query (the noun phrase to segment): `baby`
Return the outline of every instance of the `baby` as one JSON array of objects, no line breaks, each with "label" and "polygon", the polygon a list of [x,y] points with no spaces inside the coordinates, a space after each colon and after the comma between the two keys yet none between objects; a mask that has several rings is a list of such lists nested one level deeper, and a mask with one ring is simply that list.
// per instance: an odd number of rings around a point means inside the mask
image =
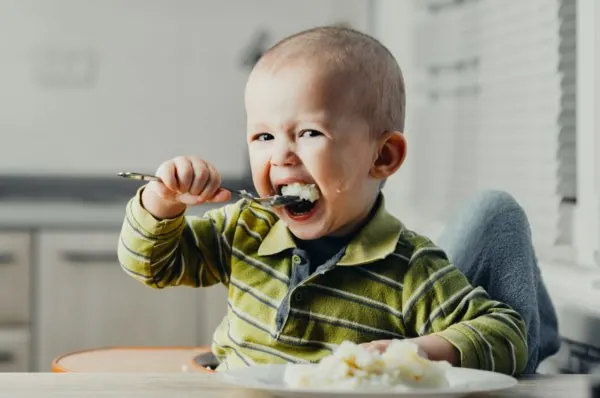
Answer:
[{"label": "baby", "polygon": [[412,339],[429,359],[448,361],[454,365],[519,375],[527,363],[527,332],[521,316],[509,306],[491,299],[483,288],[471,286],[466,278],[431,241],[406,228],[400,221],[386,211],[381,185],[402,166],[408,148],[404,137],[405,95],[402,73],[392,54],[373,37],[347,28],[319,27],[286,38],[266,52],[252,71],[246,86],[247,140],[254,186],[261,196],[277,194],[292,184],[313,185],[318,189],[318,199],[271,210],[243,199],[208,212],[201,218],[184,215],[187,207],[208,202],[228,202],[232,193],[220,187],[220,174],[209,162],[195,157],[179,157],[162,163],[156,172],[163,182],[148,182],[128,204],[118,249],[121,266],[132,277],[154,288],[184,285],[198,287],[222,283],[228,290],[228,313],[214,334],[213,351],[222,369],[268,363],[302,363],[317,362],[345,340],[367,344],[370,348],[384,351],[392,339]]}]

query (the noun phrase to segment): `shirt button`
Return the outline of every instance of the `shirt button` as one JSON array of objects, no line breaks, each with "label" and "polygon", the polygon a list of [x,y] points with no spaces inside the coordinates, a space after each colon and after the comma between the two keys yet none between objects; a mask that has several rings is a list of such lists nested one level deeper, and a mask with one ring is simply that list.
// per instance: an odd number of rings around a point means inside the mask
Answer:
[{"label": "shirt button", "polygon": [[295,292],[294,295],[294,299],[297,303],[298,302],[302,301],[303,297],[302,293],[300,292]]},{"label": "shirt button", "polygon": [[296,255],[293,255],[292,258],[292,262],[295,264],[300,264],[301,262],[301,260],[300,256]]}]

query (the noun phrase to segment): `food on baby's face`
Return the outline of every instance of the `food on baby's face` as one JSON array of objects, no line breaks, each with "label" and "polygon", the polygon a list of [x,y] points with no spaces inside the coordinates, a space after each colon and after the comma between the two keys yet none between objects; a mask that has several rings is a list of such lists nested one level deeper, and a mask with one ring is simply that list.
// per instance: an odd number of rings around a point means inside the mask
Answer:
[{"label": "food on baby's face", "polygon": [[332,355],[324,358],[318,364],[308,365],[292,365],[287,367],[284,376],[284,381],[289,387],[298,388],[333,388],[337,389],[358,388],[391,388],[405,390],[424,388],[441,388],[450,386],[446,377],[446,371],[452,366],[446,361],[432,361],[420,356],[416,344],[407,340],[393,340],[384,354],[370,351],[360,345],[347,341],[343,342]]}]

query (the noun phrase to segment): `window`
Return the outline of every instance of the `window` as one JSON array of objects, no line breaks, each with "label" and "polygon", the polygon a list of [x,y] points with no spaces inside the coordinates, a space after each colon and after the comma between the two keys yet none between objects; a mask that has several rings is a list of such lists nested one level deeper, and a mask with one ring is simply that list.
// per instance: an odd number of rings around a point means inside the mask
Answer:
[{"label": "window", "polygon": [[[586,101],[588,112],[583,114],[581,100],[581,52],[595,49],[593,35],[582,42],[578,18],[583,12],[592,13],[590,24],[594,26],[594,0],[538,0],[516,1],[478,0],[422,0],[409,2],[400,10],[390,1],[381,0],[379,6],[379,25],[376,33],[398,58],[406,76],[408,102],[406,134],[410,149],[408,168],[385,189],[399,193],[404,203],[394,209],[402,219],[408,217],[413,228],[440,227],[468,197],[483,189],[500,189],[510,192],[523,206],[531,222],[534,242],[541,257],[552,257],[565,252],[569,260],[594,265],[593,254],[598,246],[598,205],[594,185],[594,134],[593,112]],[[405,14],[394,24],[403,26],[404,31],[390,35],[394,19],[386,14],[401,11]],[[595,71],[586,63],[588,82]],[[431,228],[429,234],[435,234],[440,229]],[[584,127],[579,126],[581,119],[586,121]],[[578,48],[583,42],[588,50]],[[398,39],[402,34],[410,38]]]}]

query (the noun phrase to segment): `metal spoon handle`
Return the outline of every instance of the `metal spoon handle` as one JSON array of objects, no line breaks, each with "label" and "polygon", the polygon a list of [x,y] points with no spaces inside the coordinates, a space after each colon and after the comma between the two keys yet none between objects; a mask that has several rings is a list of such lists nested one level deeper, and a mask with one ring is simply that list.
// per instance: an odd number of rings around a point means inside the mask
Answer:
[{"label": "metal spoon handle", "polygon": [[118,176],[130,179],[145,181],[155,181],[159,182],[162,180],[158,177],[153,175],[131,172],[120,172],[116,174],[118,175]]}]

